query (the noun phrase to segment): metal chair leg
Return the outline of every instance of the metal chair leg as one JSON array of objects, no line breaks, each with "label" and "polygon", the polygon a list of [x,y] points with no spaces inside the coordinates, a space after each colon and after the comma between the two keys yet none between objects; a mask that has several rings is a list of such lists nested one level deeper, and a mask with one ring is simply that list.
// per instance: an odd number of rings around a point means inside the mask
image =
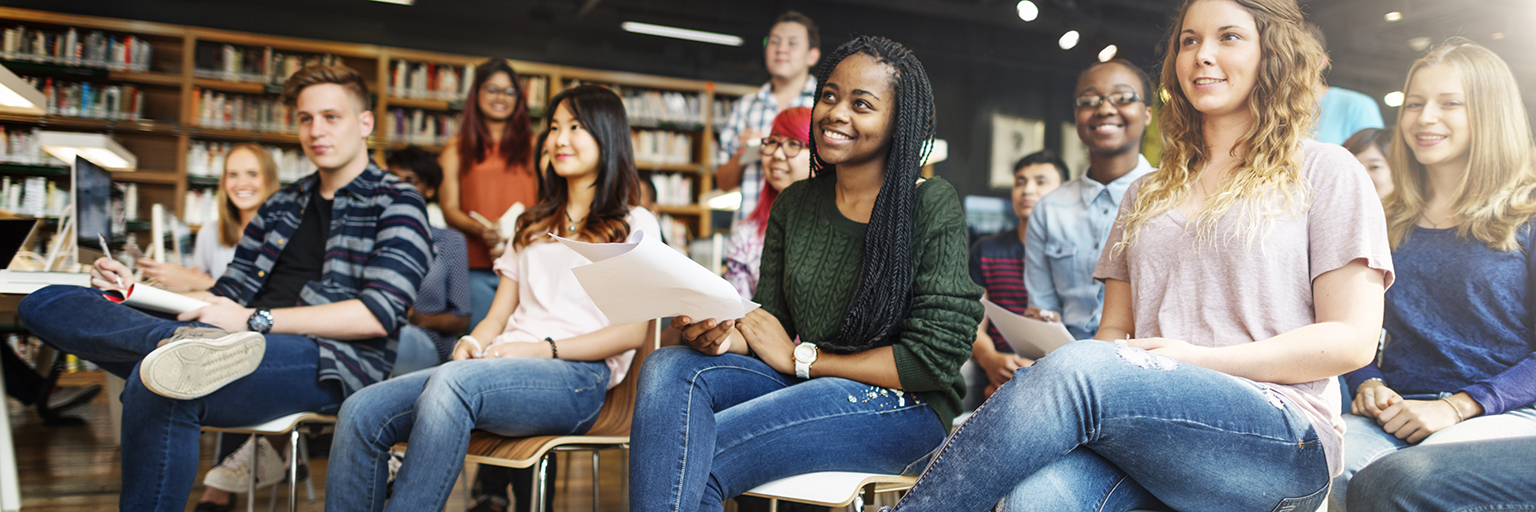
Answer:
[{"label": "metal chair leg", "polygon": [[592,450],[592,474],[593,512],[599,512],[599,490],[598,486],[599,482],[599,450]]},{"label": "metal chair leg", "polygon": [[247,498],[247,508],[248,512],[255,512],[257,477],[259,466],[261,444],[260,446],[257,434],[251,434],[251,441],[253,448],[253,455],[249,472],[249,484]]},{"label": "metal chair leg", "polygon": [[289,465],[289,490],[288,494],[289,512],[296,512],[297,508],[297,496],[299,457],[299,453],[300,433],[296,425],[290,434],[289,445],[289,455],[288,459]]},{"label": "metal chair leg", "polygon": [[[299,456],[306,468],[309,468],[309,459],[307,445],[307,437],[302,435],[298,437],[300,444]],[[308,503],[316,503],[316,496],[314,490],[314,475],[312,474],[306,478],[305,483],[307,494]]]},{"label": "metal chair leg", "polygon": [[768,512],[778,512],[778,506],[779,500],[775,498],[769,498],[769,507]]},{"label": "metal chair leg", "polygon": [[545,505],[544,492],[547,479],[547,471],[549,455],[547,452],[539,461],[533,476],[533,487],[530,493],[532,499],[530,508],[538,512],[547,512]]}]

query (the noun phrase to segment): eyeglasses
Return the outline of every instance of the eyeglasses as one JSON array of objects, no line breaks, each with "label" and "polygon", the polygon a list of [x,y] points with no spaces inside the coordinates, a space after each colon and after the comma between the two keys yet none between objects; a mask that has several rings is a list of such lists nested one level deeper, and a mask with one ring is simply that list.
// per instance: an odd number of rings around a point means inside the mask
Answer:
[{"label": "eyeglasses", "polygon": [[1075,99],[1075,106],[1080,109],[1085,108],[1098,108],[1103,102],[1107,100],[1118,106],[1123,106],[1144,101],[1136,92],[1130,91],[1122,91],[1103,95],[1087,94],[1080,96]]},{"label": "eyeglasses", "polygon": [[798,140],[789,139],[782,142],[771,138],[763,138],[761,144],[761,153],[766,156],[773,155],[781,146],[786,156],[792,158],[799,154],[806,146]]},{"label": "eyeglasses", "polygon": [[519,94],[518,90],[515,86],[511,86],[504,88],[499,88],[490,85],[486,85],[481,88],[481,93],[489,96],[496,95],[500,95],[510,97],[515,97]]}]

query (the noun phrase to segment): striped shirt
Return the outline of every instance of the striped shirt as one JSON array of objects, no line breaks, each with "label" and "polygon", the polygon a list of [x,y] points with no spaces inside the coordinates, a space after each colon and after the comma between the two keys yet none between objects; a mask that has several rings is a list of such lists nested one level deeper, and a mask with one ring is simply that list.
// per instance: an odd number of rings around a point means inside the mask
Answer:
[{"label": "striped shirt", "polygon": [[[740,98],[735,105],[720,132],[716,166],[729,160],[742,148],[738,137],[741,132],[748,129],[757,130],[765,138],[769,134],[773,122],[779,111],[773,92],[772,82],[764,84],[755,94]],[[754,210],[764,184],[760,160],[743,167],[740,186],[742,200],[735,217],[736,222],[746,219]],[[817,90],[816,76],[809,75],[801,92],[793,101],[791,107],[814,107]]]},{"label": "striped shirt", "polygon": [[[1023,314],[1029,304],[1029,295],[1024,284],[1025,247],[1013,229],[981,238],[973,246],[970,252],[970,273],[973,281],[986,289],[986,298],[1011,312]],[[989,323],[987,331],[999,352],[1014,352],[995,326]]]},{"label": "striped shirt", "polygon": [[[435,256],[431,267],[421,283],[420,290],[413,306],[417,313],[430,315],[448,312],[456,316],[469,317],[471,313],[468,277],[468,265],[465,237],[455,229],[430,228]],[[422,329],[433,342],[438,351],[439,361],[447,361],[451,356],[452,344],[457,341],[452,336],[459,333],[450,333],[424,328]]]},{"label": "striped shirt", "polygon": [[[312,336],[319,348],[319,382],[335,381],[346,396],[368,385],[385,379],[392,369],[399,332],[433,256],[422,196],[413,188],[370,163],[366,170],[335,193],[321,281],[311,281],[300,291],[297,306],[315,306],[358,298],[390,334],[379,338],[344,341]],[[319,186],[319,173],[309,175],[271,195],[248,225],[226,272],[210,291],[246,305],[264,284],[283,249],[300,224],[313,188]]]}]

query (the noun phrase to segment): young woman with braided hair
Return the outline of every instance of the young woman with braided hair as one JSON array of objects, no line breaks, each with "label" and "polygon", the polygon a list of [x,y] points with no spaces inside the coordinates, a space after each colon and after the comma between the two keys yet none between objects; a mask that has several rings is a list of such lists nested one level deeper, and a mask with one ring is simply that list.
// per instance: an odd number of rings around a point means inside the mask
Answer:
[{"label": "young woman with braided hair", "polygon": [[818,75],[820,88],[810,121],[813,178],[785,187],[774,203],[769,219],[756,299],[763,306],[740,319],[674,319],[687,345],[658,349],[642,366],[632,434],[630,505],[634,511],[719,511],[722,501],[768,481],[807,472],[843,470],[897,473],[915,470],[938,445],[959,408],[964,386],[960,371],[981,316],[980,289],[969,280],[963,215],[954,189],[940,178],[917,184],[921,164],[935,128],[931,89],[921,63],[903,46],[881,37],[859,37],[839,47]]},{"label": "young woman with braided hair", "polygon": [[1393,281],[1384,210],[1358,160],[1338,146],[1307,140],[1317,103],[1315,89],[1324,53],[1302,27],[1302,15],[1294,0],[1189,0],[1171,30],[1161,81],[1170,98],[1158,119],[1166,142],[1159,169],[1131,184],[1093,276],[1105,282],[1103,317],[1095,339],[1070,343],[1020,371],[951,435],[897,511],[987,511],[1006,496],[1002,510],[1111,511],[1165,507],[1182,511],[1314,510],[1327,498],[1330,477],[1340,472],[1342,425],[1336,376],[1370,361],[1382,323],[1384,289]]}]

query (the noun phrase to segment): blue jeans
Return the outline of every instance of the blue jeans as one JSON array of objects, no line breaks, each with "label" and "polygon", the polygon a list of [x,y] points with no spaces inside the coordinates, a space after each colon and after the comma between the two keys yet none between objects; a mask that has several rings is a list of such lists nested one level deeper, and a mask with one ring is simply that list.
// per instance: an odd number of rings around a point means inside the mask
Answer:
[{"label": "blue jeans", "polygon": [[[1373,419],[1352,414],[1344,414],[1346,428],[1343,473],[1334,479],[1333,491],[1329,500],[1329,512],[1342,512],[1346,510],[1347,491],[1355,474],[1383,457],[1398,451],[1416,451],[1424,447],[1452,443],[1459,443],[1521,437],[1536,439],[1536,408],[1526,406],[1495,415],[1474,417],[1441,430],[1425,438],[1416,446],[1387,433]],[[1452,393],[1403,396],[1409,400],[1437,400]]]},{"label": "blue jeans", "polygon": [[1536,436],[1498,440],[1428,446],[1394,452],[1367,466],[1355,476],[1348,490],[1348,509],[1355,512],[1419,512],[1536,511]]},{"label": "blue jeans", "polygon": [[123,510],[184,511],[198,471],[198,437],[202,426],[234,427],[254,424],[301,411],[336,412],[343,398],[340,386],[318,382],[318,348],[312,339],[296,335],[267,335],[265,354],[256,371],[200,399],[176,400],[157,395],[145,388],[138,375],[138,362],[177,328],[190,323],[165,319],[105,300],[99,290],[70,286],[49,286],[29,295],[20,304],[19,313],[28,330],[56,349],[93,362],[127,381],[122,394],[122,488],[119,507]]},{"label": "blue jeans", "polygon": [[891,391],[846,379],[826,377],[803,380],[780,374],[759,359],[733,354],[709,357],[683,345],[657,349],[642,365],[631,436],[630,505],[633,511],[720,511],[723,501],[761,484],[799,474],[822,471],[851,471],[901,473],[916,469],[942,440],[945,430],[934,411],[911,394]]},{"label": "blue jeans", "polygon": [[1251,381],[1113,343],[1088,340],[1068,344],[1015,375],[950,436],[897,511],[984,511],[1007,495],[1005,510],[1122,511],[1165,504],[1178,511],[1258,511],[1315,509],[1325,498],[1330,478],[1324,451],[1306,416],[1295,404]]},{"label": "blue jeans", "polygon": [[500,281],[501,276],[491,269],[470,269],[468,274],[471,309],[470,323],[466,332],[473,332],[474,328],[487,316]]},{"label": "blue jeans", "polygon": [[507,436],[580,434],[591,427],[603,404],[611,373],[605,363],[535,358],[459,360],[369,386],[351,396],[342,407],[327,473],[326,511],[384,511],[390,447],[399,442],[411,442],[396,480],[387,510],[416,511],[441,510],[464,463],[471,430],[480,429]]}]

